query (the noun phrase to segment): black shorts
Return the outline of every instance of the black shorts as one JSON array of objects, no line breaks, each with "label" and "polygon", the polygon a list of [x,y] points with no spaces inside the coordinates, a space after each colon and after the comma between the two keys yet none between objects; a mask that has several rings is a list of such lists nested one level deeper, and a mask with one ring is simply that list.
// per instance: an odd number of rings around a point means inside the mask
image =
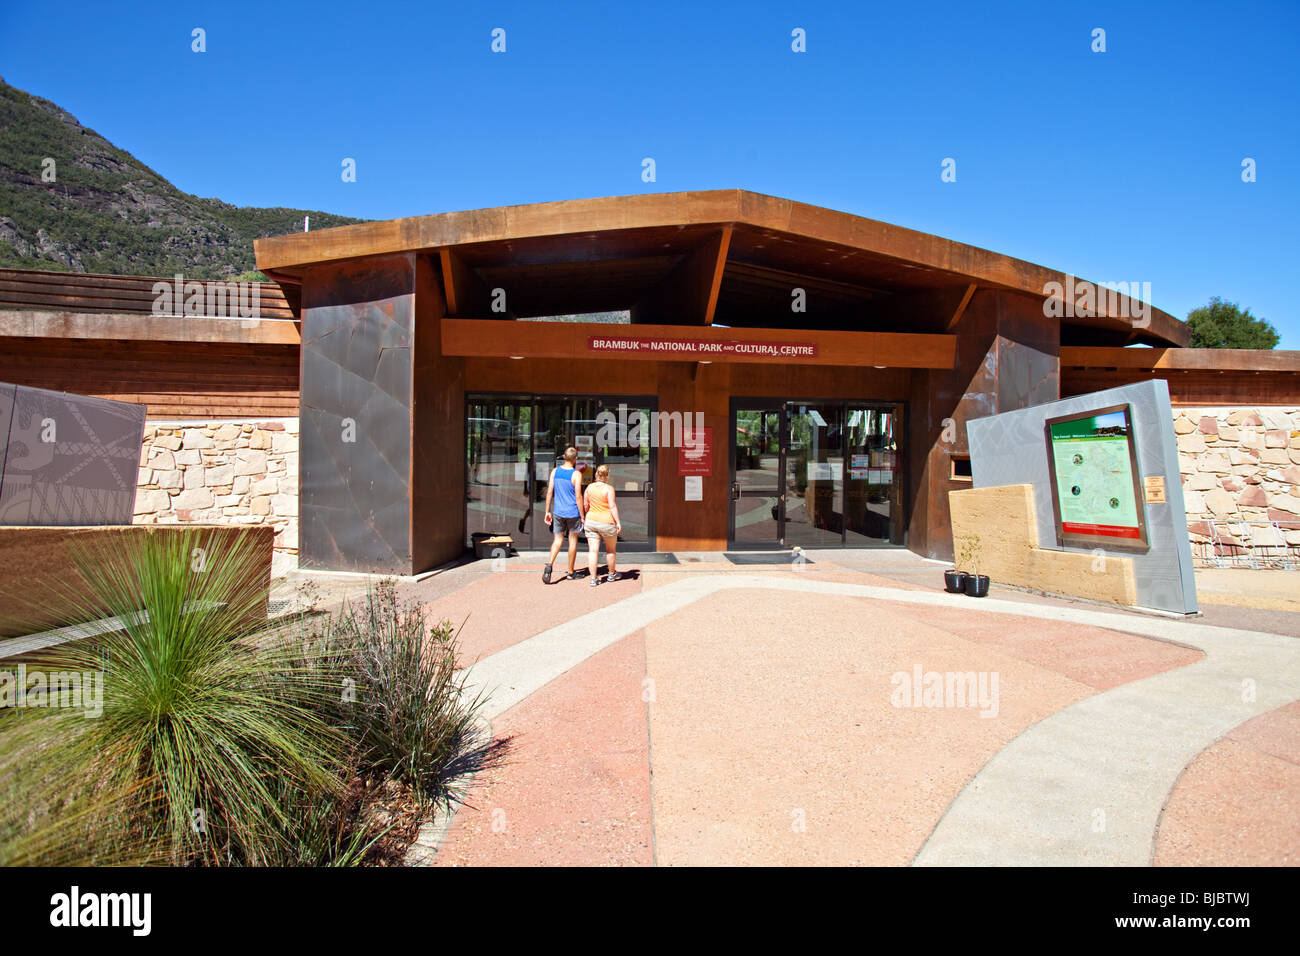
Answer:
[{"label": "black shorts", "polygon": [[576,516],[572,517],[553,516],[553,521],[551,526],[553,533],[558,535],[565,534],[580,534],[583,529],[582,521],[580,517]]}]

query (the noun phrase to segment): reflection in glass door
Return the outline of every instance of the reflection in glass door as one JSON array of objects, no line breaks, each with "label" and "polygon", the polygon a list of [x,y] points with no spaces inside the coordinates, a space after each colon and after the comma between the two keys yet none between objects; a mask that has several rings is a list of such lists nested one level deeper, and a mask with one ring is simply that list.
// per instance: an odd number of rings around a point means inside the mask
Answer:
[{"label": "reflection in glass door", "polygon": [[781,547],[780,492],[782,413],[780,405],[736,406],[733,412],[733,465],[731,492],[730,539],[737,547]]},{"label": "reflection in glass door", "polygon": [[475,532],[510,534],[517,541],[529,542],[532,531],[532,510],[530,506],[530,443],[532,408],[528,402],[489,400],[469,402],[467,406],[466,437],[466,509],[467,545]]},{"label": "reflection in glass door", "polygon": [[[654,519],[654,450],[651,446],[650,433],[656,403],[634,399],[607,399],[600,402],[601,421],[614,426],[596,431],[594,466],[606,465],[610,468],[609,482],[614,488],[623,530],[619,538],[619,549],[649,550],[653,539]],[[584,481],[591,479],[590,473],[584,473]]]},{"label": "reflection in glass door", "polygon": [[619,547],[632,552],[654,549],[654,471],[657,463],[648,428],[657,404],[648,398],[546,397],[505,397],[474,395],[467,400],[466,544],[471,544],[474,532],[511,535],[518,549],[549,549],[553,534],[543,523],[548,479],[568,446],[578,447],[584,486],[592,480],[596,466],[608,464],[623,527]]},{"label": "reflection in glass door", "polygon": [[843,537],[844,466],[843,449],[843,406],[839,403],[814,405],[789,403],[786,408],[788,423],[788,445],[785,457],[785,516],[784,545],[811,548],[841,546]]},{"label": "reflection in glass door", "polygon": [[865,406],[849,404],[845,433],[847,468],[846,545],[863,546],[889,541],[901,545],[901,501],[902,487],[896,430],[900,424],[893,406]]},{"label": "reflection in glass door", "polygon": [[836,401],[733,400],[732,478],[729,544],[737,548],[828,547],[860,547],[904,543],[902,524],[902,466],[898,441],[902,428],[899,405]]}]

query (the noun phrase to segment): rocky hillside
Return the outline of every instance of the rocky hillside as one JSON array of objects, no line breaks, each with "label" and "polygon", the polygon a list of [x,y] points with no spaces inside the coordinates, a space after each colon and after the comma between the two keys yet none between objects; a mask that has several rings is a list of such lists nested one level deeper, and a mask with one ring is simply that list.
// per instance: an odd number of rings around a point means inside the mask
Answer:
[{"label": "rocky hillside", "polygon": [[[303,217],[310,215],[312,229],[353,223],[360,220],[300,209],[239,207],[181,192],[156,172],[112,144],[54,104],[0,81],[0,266],[113,274],[169,275],[178,272],[201,279],[234,276],[254,269],[253,238],[301,230]],[[55,182],[42,180],[49,159],[54,159]]]}]

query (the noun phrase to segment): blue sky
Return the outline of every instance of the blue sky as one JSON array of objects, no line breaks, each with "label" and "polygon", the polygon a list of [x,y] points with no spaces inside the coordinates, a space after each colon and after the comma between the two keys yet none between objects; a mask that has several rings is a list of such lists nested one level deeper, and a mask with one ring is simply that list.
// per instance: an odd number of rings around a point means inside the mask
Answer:
[{"label": "blue sky", "polygon": [[[373,218],[603,195],[739,187],[865,215],[1013,255],[1097,281],[1151,282],[1153,304],[1181,318],[1215,294],[1247,306],[1280,329],[1283,348],[1300,348],[1300,315],[1294,290],[1300,191],[1295,164],[1300,152],[1300,3],[963,3],[809,5],[804,3],[277,3],[39,4],[0,0],[0,73],[9,83],[54,101],[187,191],[242,205],[302,207]],[[791,29],[807,31],[807,53],[791,52]],[[207,53],[191,52],[192,28],[206,30]],[[940,163],[955,158],[957,182],[940,182]],[[491,53],[491,30],[506,30],[506,53]],[[641,181],[642,158],[656,160],[657,182]],[[357,161],[357,182],[340,180],[345,156]],[[1257,182],[1242,183],[1241,162],[1256,160]],[[1092,30],[1106,30],[1106,53],[1092,53]]]}]

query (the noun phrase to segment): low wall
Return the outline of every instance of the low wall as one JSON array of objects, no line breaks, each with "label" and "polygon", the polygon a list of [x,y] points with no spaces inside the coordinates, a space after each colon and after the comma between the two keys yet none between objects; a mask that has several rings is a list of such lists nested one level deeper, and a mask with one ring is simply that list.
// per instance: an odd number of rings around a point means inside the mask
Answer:
[{"label": "low wall", "polygon": [[144,433],[134,517],[134,524],[196,523],[265,526],[274,530],[273,574],[279,575],[298,566],[298,418],[274,420],[146,421]]},{"label": "low wall", "polygon": [[4,656],[5,644],[3,639],[72,624],[68,602],[60,599],[71,592],[86,591],[76,560],[79,554],[86,561],[119,542],[137,539],[139,535],[170,534],[197,531],[201,547],[215,548],[232,537],[253,537],[253,547],[259,550],[269,592],[273,530],[269,527],[201,526],[197,528],[131,525],[71,527],[0,527],[0,656]]},{"label": "low wall", "polygon": [[1175,409],[1175,426],[1189,531],[1193,543],[1208,542],[1213,521],[1221,537],[1230,526],[1224,522],[1246,522],[1237,537],[1248,536],[1257,544],[1275,545],[1276,532],[1266,526],[1266,522],[1277,522],[1287,546],[1300,547],[1300,408],[1267,406],[1259,407],[1182,407]]},{"label": "low wall", "polygon": [[1137,589],[1133,561],[1127,558],[1039,548],[1039,544],[1032,484],[1022,484],[950,491],[949,496],[955,553],[961,555],[964,538],[978,537],[978,557],[974,567],[957,566],[958,570],[988,575],[992,582],[1128,606],[1137,605]]}]

